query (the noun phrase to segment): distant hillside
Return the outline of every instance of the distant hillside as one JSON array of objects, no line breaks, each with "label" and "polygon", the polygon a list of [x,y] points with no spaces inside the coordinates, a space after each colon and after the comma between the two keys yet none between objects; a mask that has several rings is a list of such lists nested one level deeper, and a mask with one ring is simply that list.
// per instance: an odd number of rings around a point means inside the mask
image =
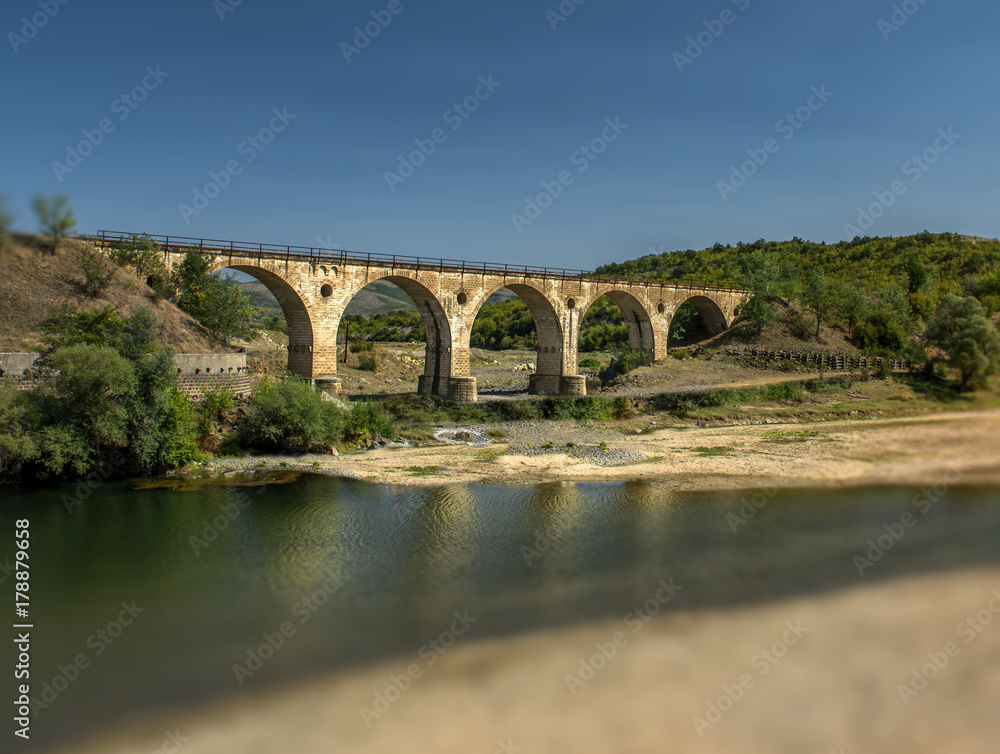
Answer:
[{"label": "distant hillside", "polygon": [[47,254],[46,245],[39,237],[25,234],[11,235],[12,248],[0,254],[0,351],[16,352],[37,350],[42,342],[42,324],[52,312],[66,302],[83,309],[96,309],[110,304],[116,307],[120,314],[127,315],[137,308],[148,307],[152,309],[160,328],[158,335],[161,342],[183,353],[210,353],[231,351],[212,343],[204,329],[192,318],[167,301],[152,298],[152,291],[141,281],[124,271],[118,271],[109,287],[99,299],[91,299],[83,294],[80,285],[84,278],[76,259],[77,250],[84,244],[71,239],[63,242],[56,256]]},{"label": "distant hillside", "polygon": [[859,238],[834,244],[816,243],[794,238],[790,241],[770,242],[761,239],[749,244],[741,243],[734,246],[718,244],[706,249],[677,251],[649,255],[623,262],[607,264],[597,269],[596,273],[632,277],[645,277],[721,285],[738,283],[740,259],[758,250],[774,254],[787,275],[820,265],[834,281],[857,282],[868,291],[899,282],[910,259],[915,257],[933,275],[941,293],[960,291],[965,276],[989,274],[1000,268],[1000,241],[955,235],[924,233],[896,238]]},{"label": "distant hillside", "polygon": [[[393,283],[383,280],[378,280],[365,287],[352,299],[346,309],[345,314],[372,317],[376,315],[416,310],[411,298],[401,289]],[[280,305],[267,288],[261,283],[246,276],[234,277],[249,296],[253,305],[263,308],[270,314],[282,316]],[[502,289],[488,299],[488,305],[516,298],[516,294],[506,289]]]}]

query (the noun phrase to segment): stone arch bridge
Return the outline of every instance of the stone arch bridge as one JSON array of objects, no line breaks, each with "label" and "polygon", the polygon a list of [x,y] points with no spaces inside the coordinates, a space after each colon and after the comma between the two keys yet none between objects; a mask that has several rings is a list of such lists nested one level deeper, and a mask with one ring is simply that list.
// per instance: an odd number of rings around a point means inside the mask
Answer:
[{"label": "stone arch bridge", "polygon": [[[747,293],[742,289],[614,278],[579,271],[398,256],[164,236],[150,236],[163,252],[169,270],[180,263],[186,253],[193,250],[212,255],[214,270],[230,268],[249,274],[267,286],[282,307],[289,329],[288,369],[331,390],[338,390],[336,338],[342,315],[351,299],[366,286],[381,279],[395,284],[410,296],[422,316],[427,334],[425,369],[418,382],[418,393],[440,395],[456,401],[476,401],[476,381],[470,370],[470,337],[477,313],[490,296],[504,287],[514,292],[527,305],[534,319],[538,342],[536,373],[530,377],[530,391],[550,395],[585,395],[585,377],[578,374],[578,340],[581,321],[592,303],[606,294],[622,311],[632,349],[644,349],[655,363],[667,356],[667,339],[672,316],[683,303],[690,302],[698,310],[711,332],[726,330]],[[109,250],[117,241],[132,239],[136,234],[104,231],[89,239],[100,249]]]}]

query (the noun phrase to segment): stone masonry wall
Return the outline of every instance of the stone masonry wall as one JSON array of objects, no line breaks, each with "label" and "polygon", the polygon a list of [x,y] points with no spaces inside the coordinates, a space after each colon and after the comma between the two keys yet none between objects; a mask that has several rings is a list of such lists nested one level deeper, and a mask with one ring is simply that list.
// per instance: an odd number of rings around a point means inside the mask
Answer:
[{"label": "stone masonry wall", "polygon": [[[174,358],[177,369],[180,390],[196,401],[200,400],[205,392],[212,389],[227,388],[241,398],[250,395],[250,376],[245,353],[233,354],[177,354]],[[24,371],[31,368],[38,357],[39,353],[0,353],[0,381],[15,381],[20,389],[29,389],[35,386],[35,381],[24,377]]]}]

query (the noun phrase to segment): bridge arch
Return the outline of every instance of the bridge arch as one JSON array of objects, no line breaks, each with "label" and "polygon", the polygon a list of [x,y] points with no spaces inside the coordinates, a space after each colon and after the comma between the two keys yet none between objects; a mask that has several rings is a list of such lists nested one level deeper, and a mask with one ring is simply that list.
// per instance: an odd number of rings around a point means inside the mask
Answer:
[{"label": "bridge arch", "polygon": [[230,264],[220,259],[213,264],[213,273],[225,269],[232,269],[249,275],[263,284],[279,303],[288,326],[288,370],[306,379],[312,379],[314,375],[314,332],[309,310],[304,300],[297,290],[281,275],[264,267],[238,263]]},{"label": "bridge arch", "polygon": [[[604,295],[615,304],[621,313],[628,335],[630,350],[646,350],[651,362],[661,357],[657,349],[661,349],[665,352],[666,344],[659,342],[662,337],[657,315],[665,313],[653,309],[630,291],[610,287],[598,289],[593,299],[589,302],[588,309]],[[581,313],[581,327],[586,311]]]},{"label": "bridge arch", "polygon": [[351,288],[338,302],[337,310],[333,318],[333,330],[336,334],[348,304],[359,293],[373,283],[383,281],[394,284],[410,297],[422,319],[426,335],[425,363],[424,372],[418,379],[418,393],[451,396],[453,392],[452,379],[455,375],[454,352],[452,340],[452,327],[447,314],[439,298],[426,286],[412,277],[396,274],[371,275]]},{"label": "bridge arch", "polygon": [[683,299],[677,305],[675,310],[685,303],[690,303],[702,318],[709,333],[713,335],[723,332],[728,328],[729,322],[723,309],[718,302],[707,296],[701,295],[695,295]]},{"label": "bridge arch", "polygon": [[563,374],[564,337],[562,323],[553,303],[542,289],[528,283],[505,282],[485,288],[472,304],[465,318],[467,337],[471,338],[472,327],[481,309],[492,295],[506,288],[515,294],[527,307],[533,319],[538,343],[535,373],[529,377],[529,391],[534,393],[543,392],[551,395],[560,394]]}]

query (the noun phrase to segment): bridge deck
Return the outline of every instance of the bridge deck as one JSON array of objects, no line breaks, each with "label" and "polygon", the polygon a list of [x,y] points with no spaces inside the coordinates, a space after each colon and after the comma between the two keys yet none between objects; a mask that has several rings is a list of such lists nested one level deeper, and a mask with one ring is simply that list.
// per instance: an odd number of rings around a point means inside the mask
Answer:
[{"label": "bridge deck", "polygon": [[563,280],[583,280],[629,286],[638,285],[653,287],[742,293],[744,289],[736,287],[716,286],[694,283],[598,275],[590,271],[492,263],[469,262],[461,260],[430,258],[294,246],[144,234],[100,230],[96,236],[81,236],[82,239],[101,244],[105,248],[117,242],[147,236],[166,253],[184,253],[195,250],[219,256],[251,256],[261,260],[303,261],[342,265],[349,264],[419,271],[423,270],[455,273],[491,275],[506,277],[524,277]]}]

